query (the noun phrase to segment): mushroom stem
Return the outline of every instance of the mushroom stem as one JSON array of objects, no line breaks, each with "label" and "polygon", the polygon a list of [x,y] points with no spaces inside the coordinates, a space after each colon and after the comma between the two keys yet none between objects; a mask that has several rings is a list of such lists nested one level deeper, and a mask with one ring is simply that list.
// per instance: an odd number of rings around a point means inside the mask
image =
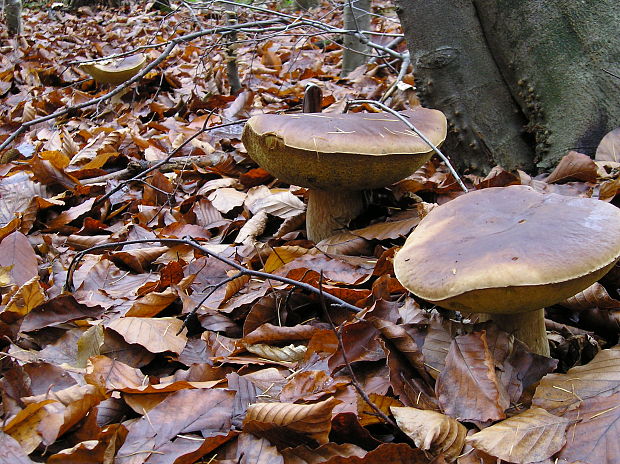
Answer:
[{"label": "mushroom stem", "polygon": [[514,335],[518,339],[527,345],[532,352],[549,357],[550,353],[544,319],[544,308],[536,310],[522,313],[510,314],[498,314],[488,315],[478,314],[485,317],[481,319],[491,319],[503,330]]},{"label": "mushroom stem", "polygon": [[330,191],[311,189],[308,192],[308,202],[306,218],[307,239],[318,242],[347,228],[349,222],[361,213],[363,209],[363,197],[360,191]]}]

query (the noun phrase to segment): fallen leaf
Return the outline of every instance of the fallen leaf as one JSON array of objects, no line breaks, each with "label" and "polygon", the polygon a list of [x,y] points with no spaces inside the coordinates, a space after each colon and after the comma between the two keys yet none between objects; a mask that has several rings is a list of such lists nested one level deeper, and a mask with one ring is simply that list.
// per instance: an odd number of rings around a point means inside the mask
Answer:
[{"label": "fallen leaf", "polygon": [[552,415],[543,409],[535,407],[502,421],[474,434],[467,438],[467,442],[476,448],[506,461],[521,464],[535,463],[545,460],[560,450],[566,442],[566,428],[570,420]]},{"label": "fallen leaf", "polygon": [[424,410],[408,407],[394,407],[390,408],[399,427],[403,432],[413,439],[418,448],[429,451],[433,456],[443,455],[447,462],[452,462],[459,456],[464,445],[467,429],[454,419],[438,412]]}]

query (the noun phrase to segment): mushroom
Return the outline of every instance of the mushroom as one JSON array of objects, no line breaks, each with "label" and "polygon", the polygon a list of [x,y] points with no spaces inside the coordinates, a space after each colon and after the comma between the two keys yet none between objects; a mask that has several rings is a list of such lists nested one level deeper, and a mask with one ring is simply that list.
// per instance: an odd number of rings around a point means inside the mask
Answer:
[{"label": "mushroom", "polygon": [[612,205],[592,198],[576,198],[553,194],[542,194],[527,186],[517,185],[508,187],[488,188],[463,195],[432,210],[410,235],[394,260],[395,273],[400,283],[418,297],[445,308],[472,313],[487,313],[503,329],[513,334],[536,353],[548,356],[549,350],[544,321],[544,308],[572,296],[594,283],[612,268],[620,256],[620,210]]},{"label": "mushroom", "polygon": [[145,65],[147,60],[144,54],[139,53],[135,55],[117,60],[113,60],[106,62],[102,61],[81,63],[79,67],[94,78],[98,83],[103,84],[118,85],[123,83],[136,76]]},{"label": "mushroom", "polygon": [[[432,148],[396,117],[389,113],[348,113],[342,114],[302,113],[285,115],[267,114],[258,115],[249,119],[244,128],[242,139],[250,157],[259,165],[281,180],[291,184],[309,188],[306,223],[308,239],[317,242],[334,234],[346,227],[363,209],[363,199],[362,190],[384,187],[408,176],[430,159]],[[399,113],[411,121],[433,144],[438,145],[445,139],[447,126],[446,117],[439,111],[420,107]]]}]

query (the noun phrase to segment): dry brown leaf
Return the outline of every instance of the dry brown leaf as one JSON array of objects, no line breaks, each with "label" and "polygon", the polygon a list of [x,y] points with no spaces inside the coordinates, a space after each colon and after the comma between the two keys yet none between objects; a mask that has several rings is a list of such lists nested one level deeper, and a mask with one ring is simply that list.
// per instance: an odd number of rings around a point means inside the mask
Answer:
[{"label": "dry brown leaf", "polygon": [[[347,463],[344,459],[351,457],[363,458],[366,452],[363,448],[349,443],[337,444],[331,442],[314,449],[311,449],[305,446],[300,446],[293,448],[288,448],[282,451],[286,464],[318,464],[332,462],[332,459],[338,459],[343,464]],[[352,464],[355,462],[348,461]]]},{"label": "dry brown leaf", "polygon": [[263,358],[276,361],[289,362],[294,362],[302,360],[307,350],[306,345],[293,345],[293,344],[282,347],[273,346],[265,344],[256,344],[250,345],[246,345],[246,350]]},{"label": "dry brown leaf", "polygon": [[340,402],[332,397],[322,402],[306,405],[287,403],[257,403],[249,406],[244,423],[244,430],[252,434],[255,427],[251,422],[257,422],[277,427],[282,427],[292,432],[307,436],[320,444],[328,443],[328,437],[331,427],[332,409]]},{"label": "dry brown leaf", "polygon": [[596,151],[595,159],[599,161],[607,161],[620,162],[620,128],[616,128],[605,135],[599,144]]},{"label": "dry brown leaf", "polygon": [[561,183],[571,181],[592,182],[596,182],[598,175],[598,171],[597,166],[593,160],[587,155],[573,151],[571,151],[562,158],[556,167],[545,180],[548,183]]},{"label": "dry brown leaf", "polygon": [[146,247],[122,251],[118,251],[110,253],[110,258],[115,264],[119,266],[123,265],[138,273],[142,273],[146,271],[149,265],[150,265],[163,254],[168,251],[169,247]]},{"label": "dry brown leaf", "polygon": [[580,404],[578,408],[567,412],[562,418],[573,422],[568,426],[566,444],[559,454],[557,462],[562,464],[583,463],[618,463],[620,456],[620,443],[618,439],[620,435],[620,392],[609,396],[598,396],[589,398]]},{"label": "dry brown leaf", "polygon": [[599,194],[598,198],[603,201],[607,201],[608,202],[614,199],[614,198],[620,191],[620,178],[615,178],[617,179],[608,180],[601,183],[599,187]]},{"label": "dry brown leaf", "polygon": [[89,359],[87,369],[84,378],[88,383],[105,390],[120,390],[128,388],[137,388],[143,385],[148,379],[137,369],[131,367],[118,360],[111,359],[106,356],[94,356]]},{"label": "dry brown leaf", "polygon": [[[365,427],[368,425],[383,423],[383,419],[378,416],[376,411],[363,398],[359,397],[357,404],[358,416],[360,424]],[[389,416],[391,407],[403,407],[402,403],[393,397],[381,395],[374,393],[369,393],[368,397],[371,403],[384,413],[387,416]]]},{"label": "dry brown leaf", "polygon": [[271,444],[267,439],[257,437],[248,433],[243,433],[238,437],[236,463],[241,464],[284,464],[284,459],[276,447]]},{"label": "dry brown leaf", "polygon": [[505,412],[509,405],[509,401],[507,393],[497,377],[495,369],[495,363],[487,344],[485,331],[455,337],[452,343],[445,362],[445,367],[441,372],[437,380],[436,389],[440,404],[445,413],[460,420],[485,422],[491,420],[499,420],[506,417]]},{"label": "dry brown leaf", "polygon": [[21,398],[25,404],[35,403],[36,404],[49,399],[55,400],[54,402],[47,405],[43,408],[46,412],[46,416],[38,429],[44,439],[44,443],[49,445],[69,430],[86,416],[92,408],[101,402],[105,398],[103,392],[98,388],[92,385],[73,385],[73,386],[60,390],[48,392],[34,396]]},{"label": "dry brown leaf", "polygon": [[71,159],[70,166],[75,166],[92,161],[98,154],[104,153],[117,152],[119,146],[125,137],[127,132],[126,128],[109,132],[101,131],[97,136],[92,139]]},{"label": "dry brown leaf", "polygon": [[406,434],[413,439],[418,448],[429,451],[434,456],[442,454],[447,462],[453,462],[460,453],[464,446],[467,429],[454,419],[438,412],[408,407],[390,407],[392,413],[400,429]]},{"label": "dry brown leaf", "polygon": [[234,243],[241,244],[250,243],[263,233],[266,227],[268,218],[267,213],[263,211],[260,211],[247,221],[239,231]]},{"label": "dry brown leaf", "polygon": [[45,295],[43,289],[40,284],[38,275],[29,281],[23,284],[10,299],[4,308],[0,309],[0,319],[8,323],[13,322],[26,316],[31,310],[45,302]]},{"label": "dry brown leaf", "polygon": [[201,432],[203,437],[211,437],[227,434],[231,427],[231,414],[233,406],[234,392],[217,389],[199,389],[191,390],[185,389],[171,394],[159,404],[138,420],[133,421],[128,427],[128,434],[114,461],[117,464],[140,464],[161,453],[165,456],[167,448],[172,441],[179,439],[179,434],[186,434],[192,432]]},{"label": "dry brown leaf", "polygon": [[560,450],[566,442],[566,428],[570,420],[552,415],[543,409],[534,407],[519,414],[491,426],[468,437],[466,441],[476,448],[506,461],[521,464],[535,463],[547,459]]},{"label": "dry brown leaf", "polygon": [[9,435],[3,432],[0,432],[0,448],[2,452],[0,456],[0,464],[34,464],[34,461],[30,460],[26,452],[22,447],[19,442]]},{"label": "dry brown leaf", "polygon": [[224,214],[228,213],[235,208],[240,207],[244,202],[246,198],[246,193],[237,190],[233,188],[220,188],[212,192],[208,197],[208,199],[217,210]]},{"label": "dry brown leaf", "polygon": [[417,216],[407,219],[389,222],[382,222],[371,225],[364,228],[351,231],[351,234],[369,240],[380,240],[395,239],[408,236],[412,229],[417,226],[421,219],[422,218]]},{"label": "dry brown leaf", "polygon": [[89,358],[100,355],[101,349],[104,343],[104,332],[103,328],[99,323],[86,330],[80,337],[77,342],[76,367],[85,368]]},{"label": "dry brown leaf", "polygon": [[47,225],[50,230],[56,230],[66,225],[82,216],[93,212],[93,206],[96,198],[91,198],[86,200],[78,205],[67,210],[58,215],[55,219],[48,221]]},{"label": "dry brown leaf", "polygon": [[251,210],[254,214],[258,214],[260,211],[285,219],[297,216],[305,211],[305,205],[300,199],[289,191],[281,191],[262,198],[252,203]]},{"label": "dry brown leaf", "polygon": [[335,383],[332,378],[323,371],[303,371],[295,374],[284,386],[281,391],[279,397],[280,401],[291,403],[296,402],[301,399],[309,399],[315,395],[330,392]]},{"label": "dry brown leaf", "polygon": [[311,252],[311,250],[300,246],[282,246],[273,248],[271,253],[266,260],[263,268],[264,272],[271,273],[276,270],[299,257]]},{"label": "dry brown leaf", "polygon": [[[226,292],[222,301],[222,304],[229,300],[230,298],[246,286],[251,280],[251,276],[247,274],[238,277],[234,279],[226,284]],[[230,270],[232,271],[228,271],[229,276],[231,277],[239,273],[235,270]]]},{"label": "dry brown leaf", "polygon": [[170,317],[159,318],[123,317],[110,322],[107,327],[113,330],[122,336],[128,344],[136,343],[142,346],[152,353],[160,353],[170,351],[179,354],[183,349],[187,341],[186,330],[177,335],[184,322],[179,319]]},{"label": "dry brown leaf", "polygon": [[152,317],[158,314],[178,299],[178,293],[174,288],[170,287],[161,292],[150,292],[135,301],[125,315],[125,317],[137,317],[141,318]]},{"label": "dry brown leaf", "polygon": [[60,134],[61,142],[61,152],[70,160],[75,154],[79,152],[79,146],[73,139],[68,131],[66,127],[62,127]]},{"label": "dry brown leaf", "polygon": [[21,171],[11,176],[0,179],[0,196],[2,200],[0,203],[0,225],[4,226],[15,218],[15,214],[24,212],[34,197],[39,197],[46,198],[48,195],[46,186],[40,183],[32,181],[26,172]]},{"label": "dry brown leaf", "polygon": [[605,288],[600,283],[596,282],[589,287],[570,298],[560,303],[561,305],[573,310],[583,310],[592,308],[607,309],[616,309],[620,308],[620,301],[616,300],[610,296]]},{"label": "dry brown leaf", "polygon": [[5,237],[0,244],[0,266],[11,266],[10,273],[13,283],[20,286],[31,280],[38,275],[38,268],[36,255],[26,236],[20,232],[16,231]]},{"label": "dry brown leaf", "polygon": [[620,344],[612,348],[600,351],[588,364],[569,369],[566,374],[549,374],[544,377],[537,388],[533,400],[533,405],[539,406],[556,415],[563,415],[566,411],[579,408],[582,402],[598,396],[608,396],[620,392]]},{"label": "dry brown leaf", "polygon": [[38,431],[38,425],[46,418],[47,414],[44,408],[47,404],[55,403],[56,400],[48,399],[37,403],[30,403],[14,417],[9,420],[3,428],[3,432],[9,435],[19,443],[26,454],[29,454],[35,450],[44,439]]}]

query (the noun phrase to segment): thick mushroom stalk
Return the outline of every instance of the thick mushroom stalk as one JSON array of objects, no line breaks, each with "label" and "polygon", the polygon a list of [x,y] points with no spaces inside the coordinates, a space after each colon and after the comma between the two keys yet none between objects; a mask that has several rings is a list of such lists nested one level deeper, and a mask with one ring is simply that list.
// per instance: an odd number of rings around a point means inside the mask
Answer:
[{"label": "thick mushroom stalk", "polygon": [[[348,113],[342,114],[302,113],[281,115],[265,114],[251,117],[244,128],[242,139],[250,157],[263,168],[283,181],[310,189],[307,216],[307,234],[312,241],[319,241],[341,231],[363,210],[362,190],[388,186],[408,176],[430,159],[433,149],[397,117],[389,113]],[[439,111],[419,107],[400,113],[406,118],[435,145],[439,145],[445,139],[447,128],[445,116]]]},{"label": "thick mushroom stalk", "polygon": [[549,354],[544,322],[544,308],[557,303],[583,290],[606,274],[620,257],[620,209],[599,200],[540,193],[527,186],[489,188],[469,193],[434,209],[422,220],[395,257],[394,266],[396,276],[403,286],[419,297],[442,307],[467,313],[485,313],[501,327],[526,343],[532,351],[544,355]]},{"label": "thick mushroom stalk", "polygon": [[363,211],[364,205],[362,192],[356,191],[329,191],[314,189],[308,190],[308,201],[306,217],[306,227],[308,239],[317,242],[323,239],[340,232],[346,229],[350,221],[356,217]]}]

